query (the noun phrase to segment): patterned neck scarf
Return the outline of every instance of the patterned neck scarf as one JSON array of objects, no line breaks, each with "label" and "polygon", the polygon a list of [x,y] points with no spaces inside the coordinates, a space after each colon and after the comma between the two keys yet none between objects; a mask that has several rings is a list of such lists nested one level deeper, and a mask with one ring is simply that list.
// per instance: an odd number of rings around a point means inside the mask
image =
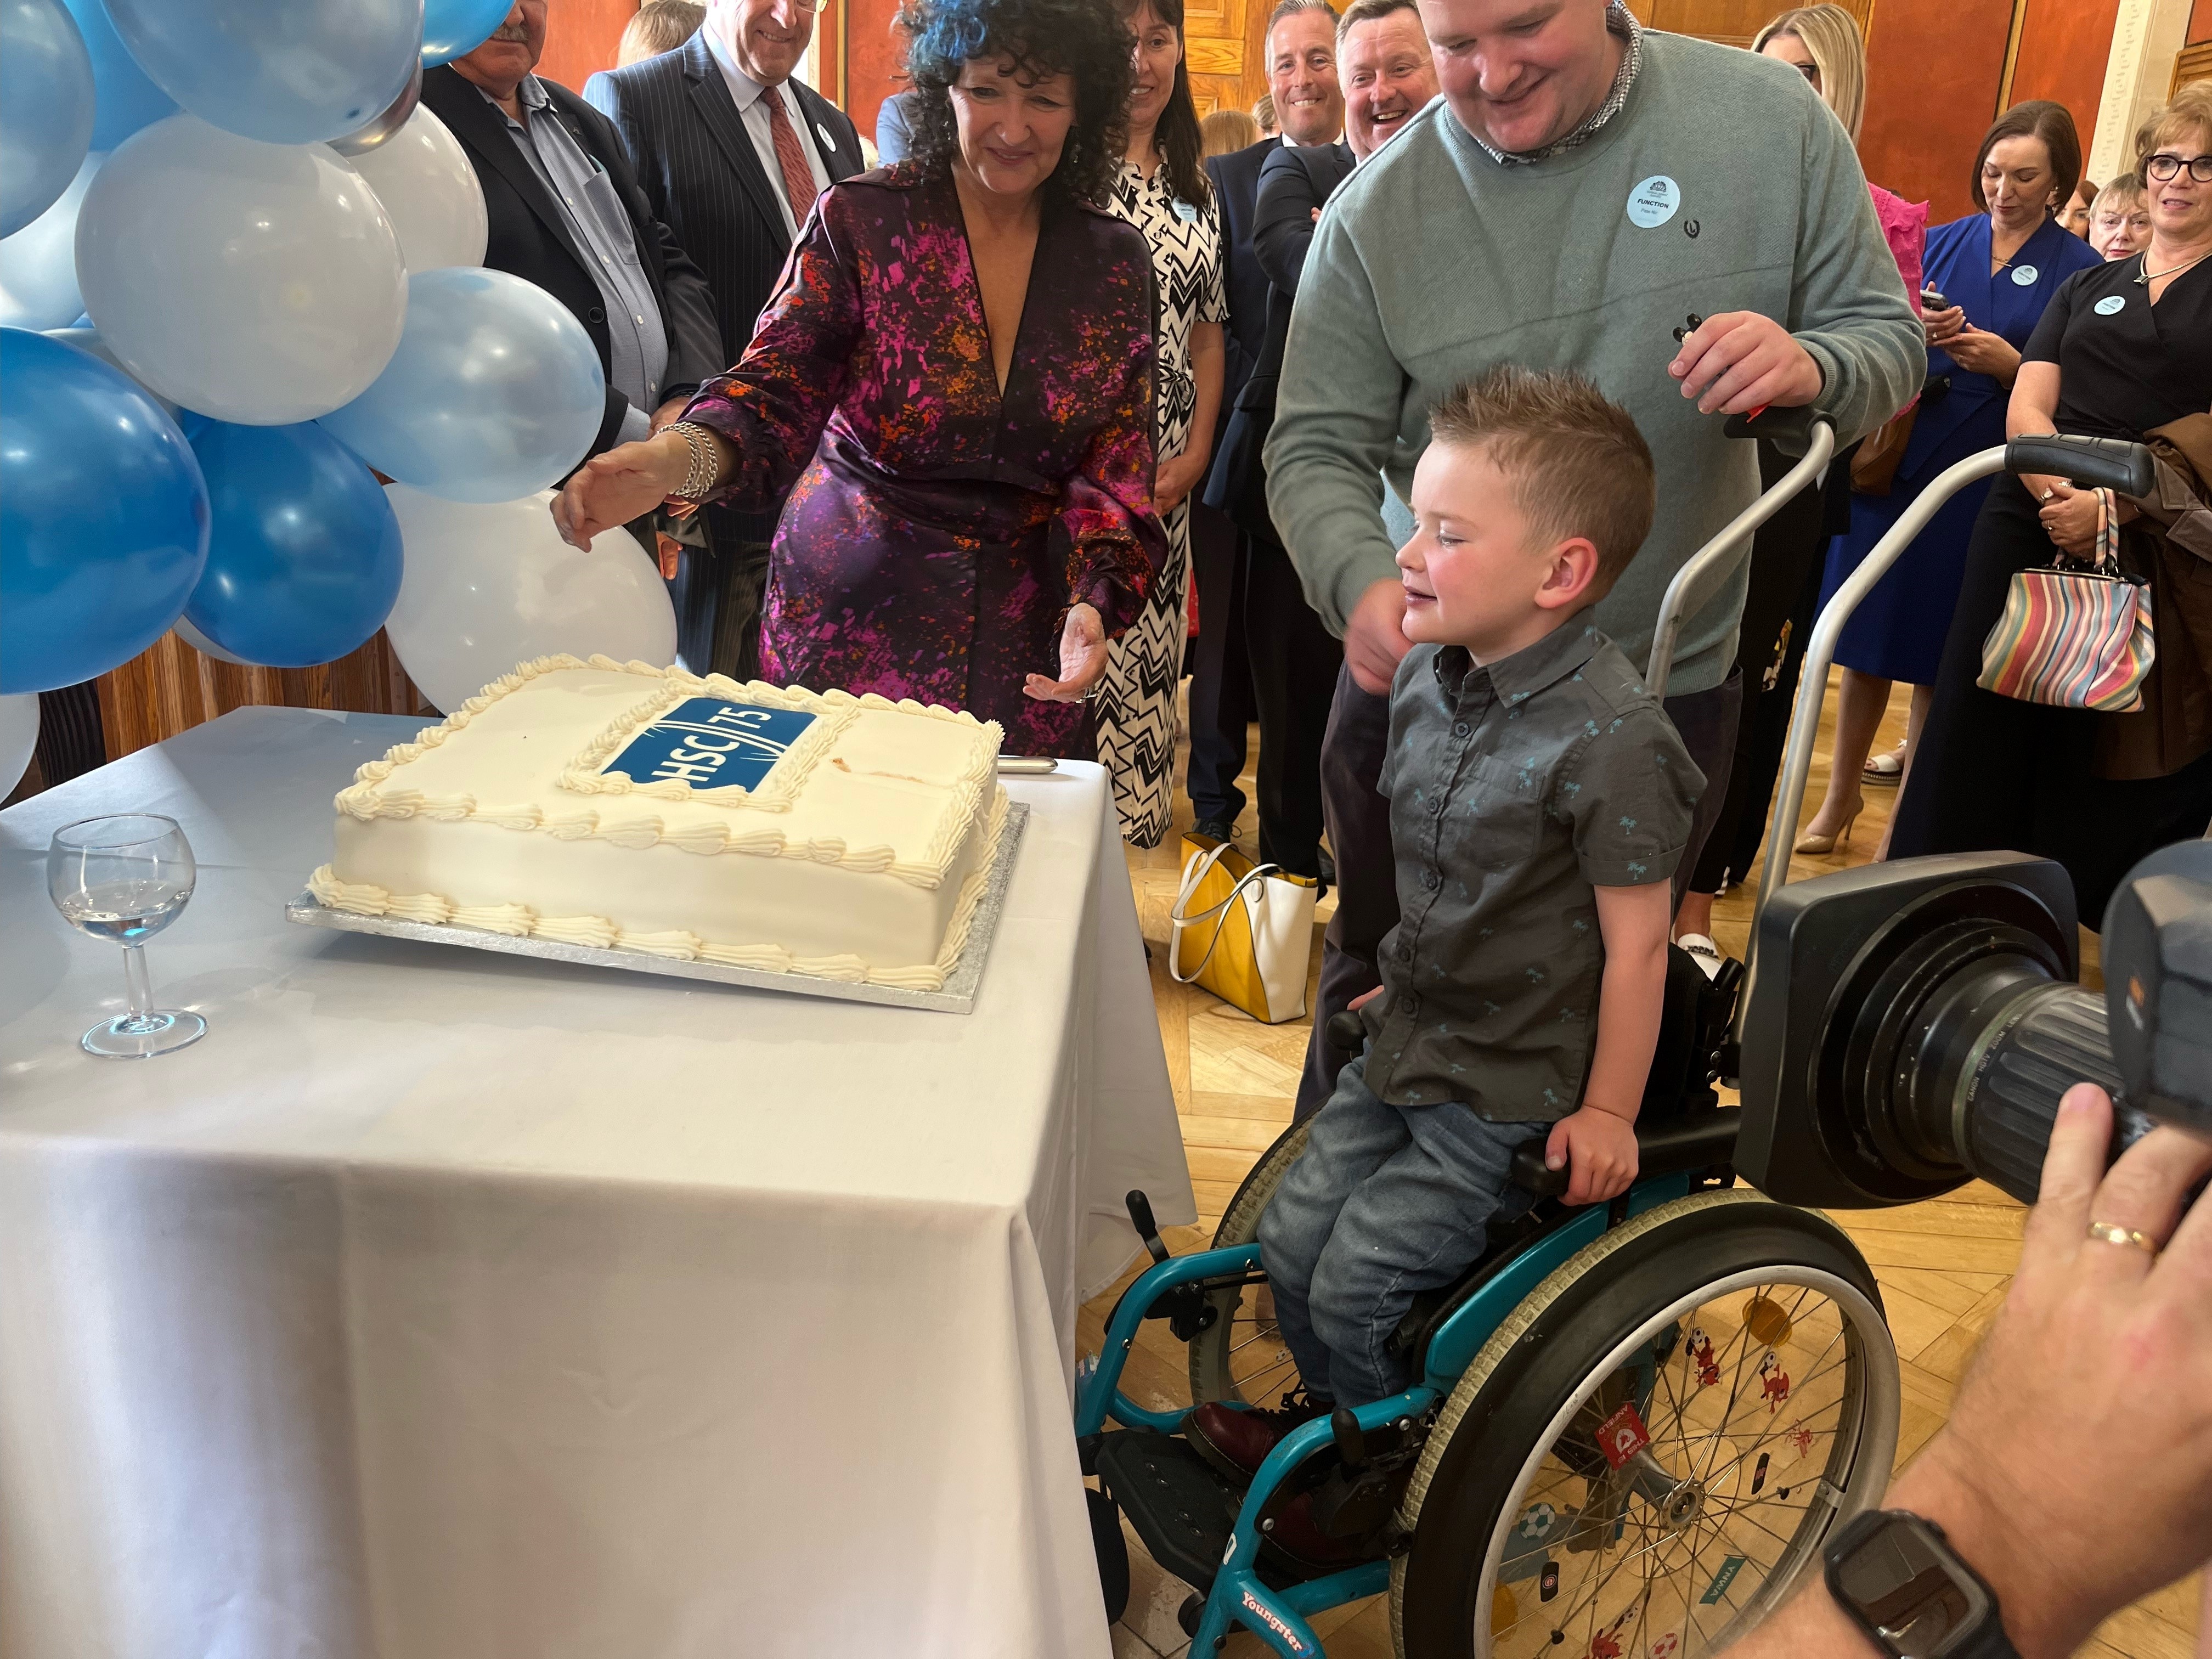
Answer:
[{"label": "patterned neck scarf", "polygon": [[1510,152],[1500,149],[1478,134],[1468,134],[1495,161],[1508,165],[1528,164],[1571,150],[1587,142],[1619,112],[1639,70],[1644,31],[1622,0],[1609,0],[1607,15],[1607,32],[1626,40],[1626,49],[1606,100],[1571,131],[1545,147],[1528,152]]}]

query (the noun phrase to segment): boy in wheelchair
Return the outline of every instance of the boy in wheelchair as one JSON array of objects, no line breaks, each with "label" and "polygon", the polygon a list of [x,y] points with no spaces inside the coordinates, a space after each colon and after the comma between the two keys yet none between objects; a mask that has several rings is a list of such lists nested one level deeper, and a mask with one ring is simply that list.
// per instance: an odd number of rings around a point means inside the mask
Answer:
[{"label": "boy in wheelchair", "polygon": [[[1283,1340],[1299,1365],[1304,1388],[1275,1410],[1201,1405],[1186,1429],[1192,1445],[1231,1479],[1248,1480],[1281,1437],[1310,1418],[1396,1395],[1409,1381],[1389,1340],[1419,1291],[1449,1283],[1483,1253],[1487,1226],[1528,1206],[1508,1177],[1514,1151],[1544,1137],[1548,1167],[1571,1170],[1570,1204],[1608,1200],[1637,1176],[1636,1117],[1659,1031],[1668,962],[1671,878],[1683,854],[1703,778],[1632,666],[1587,617],[1634,556],[1655,513],[1654,464],[1632,418],[1578,376],[1498,368],[1440,403],[1412,493],[1419,528],[1399,555],[1412,649],[1395,674],[1382,791],[1389,797],[1402,920],[1382,945],[1382,988],[1355,1004],[1368,1033],[1261,1219],[1259,1234]],[[1310,1551],[1332,1543],[1301,1525]]]}]

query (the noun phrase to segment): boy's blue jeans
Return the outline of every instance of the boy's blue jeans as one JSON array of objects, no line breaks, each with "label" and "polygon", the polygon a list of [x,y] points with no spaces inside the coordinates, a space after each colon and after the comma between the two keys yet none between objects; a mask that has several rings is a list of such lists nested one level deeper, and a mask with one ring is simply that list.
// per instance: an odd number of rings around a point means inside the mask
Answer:
[{"label": "boy's blue jeans", "polygon": [[1549,1123],[1491,1123],[1458,1103],[1398,1107],[1381,1101],[1365,1085],[1362,1056],[1345,1066],[1332,1098],[1312,1119],[1309,1141],[1262,1214],[1258,1234],[1281,1334],[1310,1392],[1352,1406],[1385,1398],[1408,1387],[1407,1367],[1388,1345],[1418,1291],[1447,1284],[1482,1255],[1490,1222],[1519,1215],[1534,1200],[1509,1181],[1510,1155],[1523,1143],[1549,1133]]}]

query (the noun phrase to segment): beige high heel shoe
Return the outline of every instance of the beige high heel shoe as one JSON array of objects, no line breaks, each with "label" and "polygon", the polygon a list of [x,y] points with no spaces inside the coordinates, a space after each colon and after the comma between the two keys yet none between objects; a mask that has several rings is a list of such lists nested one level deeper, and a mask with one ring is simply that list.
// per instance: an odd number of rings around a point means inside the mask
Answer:
[{"label": "beige high heel shoe", "polygon": [[1809,832],[1801,836],[1795,845],[1794,851],[1798,854],[1818,855],[1832,854],[1839,844],[1847,842],[1852,828],[1863,808],[1863,803],[1855,807],[1844,821],[1841,830],[1832,836]]}]

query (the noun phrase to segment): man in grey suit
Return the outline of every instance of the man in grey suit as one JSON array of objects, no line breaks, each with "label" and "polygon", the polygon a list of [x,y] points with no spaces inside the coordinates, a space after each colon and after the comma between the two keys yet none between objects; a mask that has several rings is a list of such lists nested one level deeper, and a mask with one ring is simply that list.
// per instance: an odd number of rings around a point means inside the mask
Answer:
[{"label": "man in grey suit", "polygon": [[[845,114],[793,76],[812,36],[815,0],[710,0],[705,25],[678,50],[589,78],[584,97],[614,122],[652,210],[701,267],[713,291],[723,341],[733,357],[744,351],[817,192],[864,167],[858,133]],[[744,678],[757,675],[760,608],[776,514],[742,514],[712,507],[707,514],[713,548],[706,570],[690,569],[678,599],[680,645],[688,664]]]}]

